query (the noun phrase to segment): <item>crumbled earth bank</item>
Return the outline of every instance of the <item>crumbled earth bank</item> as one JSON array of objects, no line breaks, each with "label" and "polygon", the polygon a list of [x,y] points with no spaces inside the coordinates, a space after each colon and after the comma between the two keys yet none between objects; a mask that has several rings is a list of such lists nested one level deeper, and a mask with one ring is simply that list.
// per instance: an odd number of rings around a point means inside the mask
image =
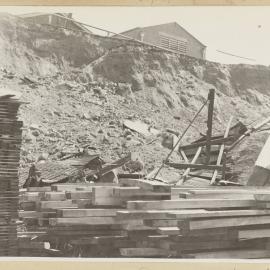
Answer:
[{"label": "crumbled earth bank", "polygon": [[[223,133],[230,116],[234,116],[234,121],[239,120],[248,125],[256,120],[260,121],[270,113],[270,68],[265,66],[233,65],[224,65],[177,55],[131,43],[127,41],[90,35],[44,26],[27,24],[17,17],[1,13],[0,22],[0,89],[10,88],[22,93],[22,100],[26,102],[20,109],[20,119],[24,121],[23,142],[21,157],[21,169],[25,168],[42,157],[51,160],[56,160],[68,153],[75,152],[82,148],[87,149],[91,153],[98,153],[106,161],[116,160],[131,151],[143,161],[146,173],[159,166],[170,150],[161,146],[161,138],[155,134],[142,134],[124,127],[125,120],[135,121],[139,120],[162,133],[169,128],[181,133],[205,101],[210,88],[216,88],[216,95],[214,117],[214,133]],[[245,140],[233,153],[235,168],[239,176],[239,181],[245,182],[264,142],[267,137],[267,133],[258,133]],[[206,108],[187,134],[183,142],[187,143],[200,137],[200,132],[205,133],[207,112]],[[164,169],[161,176],[168,181],[176,179],[180,176],[177,171],[170,169]],[[174,154],[173,159],[179,159],[178,155]]]}]

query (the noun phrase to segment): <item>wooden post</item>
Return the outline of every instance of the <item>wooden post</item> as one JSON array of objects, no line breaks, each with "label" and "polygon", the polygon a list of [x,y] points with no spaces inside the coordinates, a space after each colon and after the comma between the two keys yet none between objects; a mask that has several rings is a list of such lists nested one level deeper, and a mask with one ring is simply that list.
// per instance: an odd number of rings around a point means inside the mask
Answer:
[{"label": "wooden post", "polygon": [[222,176],[222,180],[227,180],[225,179],[226,175],[226,171],[227,159],[227,152],[228,151],[224,150],[223,157],[223,163]]},{"label": "wooden post", "polygon": [[210,143],[212,135],[212,125],[213,117],[214,103],[215,93],[215,89],[210,89],[209,91],[208,98],[209,101],[208,110],[207,128],[206,143],[206,164],[209,164],[211,152],[211,145]]},{"label": "wooden post", "polygon": [[[220,165],[222,160],[223,157],[224,159],[223,153],[224,155],[225,144],[222,144],[220,148],[220,149],[217,161],[217,165]],[[228,123],[225,131],[224,138],[228,138],[227,137],[229,134],[230,128],[233,118],[234,117],[231,117]],[[215,182],[218,172],[219,171],[215,170],[212,177],[210,184],[212,185]],[[224,165],[223,163],[223,167],[222,171],[224,175],[225,174],[224,169],[225,171]]]}]

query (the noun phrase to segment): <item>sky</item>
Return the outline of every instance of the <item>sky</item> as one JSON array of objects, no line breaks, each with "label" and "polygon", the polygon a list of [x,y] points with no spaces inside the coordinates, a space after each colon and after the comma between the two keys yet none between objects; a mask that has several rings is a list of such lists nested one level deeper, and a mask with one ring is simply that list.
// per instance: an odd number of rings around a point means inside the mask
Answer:
[{"label": "sky", "polygon": [[[245,6],[239,7],[226,6],[222,7],[190,7],[111,7],[81,7],[77,6],[69,7],[9,7],[0,6],[0,12],[7,12],[14,15],[32,12],[68,12],[73,13],[73,18],[81,22],[106,29],[118,33],[136,27],[141,27],[171,22],[177,22],[189,32],[207,46],[206,53],[206,60],[229,64],[236,64],[241,63],[261,65],[270,65],[270,6],[254,7],[249,7]],[[223,54],[217,51],[222,51],[231,54],[251,59],[251,60],[244,59]],[[98,31],[97,34],[104,34]]]}]

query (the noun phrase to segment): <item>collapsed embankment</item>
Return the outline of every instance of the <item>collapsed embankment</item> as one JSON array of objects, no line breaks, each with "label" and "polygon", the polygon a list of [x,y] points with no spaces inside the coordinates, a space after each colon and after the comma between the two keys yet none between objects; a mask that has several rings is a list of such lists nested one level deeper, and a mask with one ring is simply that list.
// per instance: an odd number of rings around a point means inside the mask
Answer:
[{"label": "collapsed embankment", "polygon": [[[270,68],[265,66],[227,65],[199,60],[125,42],[121,40],[99,37],[46,26],[30,25],[11,15],[2,14],[0,21],[0,69],[0,77],[1,89],[6,87],[23,92],[23,100],[27,102],[22,108],[21,117],[25,124],[24,137],[22,152],[22,167],[40,158],[41,153],[46,152],[49,159],[57,159],[64,155],[83,147],[87,147],[91,153],[98,153],[107,160],[119,158],[129,151],[139,153],[145,164],[145,170],[148,171],[161,163],[168,151],[162,147],[154,135],[149,137],[123,128],[124,119],[140,120],[162,132],[167,128],[183,131],[205,100],[210,88],[216,88],[214,119],[214,132],[223,132],[230,116],[234,116],[234,121],[239,120],[246,124],[256,120],[260,120],[267,115],[270,109]],[[264,133],[245,141],[234,155],[236,164],[235,168],[239,173],[241,181],[245,181],[251,168],[266,137]],[[185,137],[186,143],[206,132],[206,120],[207,112],[205,109]],[[162,176],[173,178],[179,177],[177,172],[169,170]]]}]

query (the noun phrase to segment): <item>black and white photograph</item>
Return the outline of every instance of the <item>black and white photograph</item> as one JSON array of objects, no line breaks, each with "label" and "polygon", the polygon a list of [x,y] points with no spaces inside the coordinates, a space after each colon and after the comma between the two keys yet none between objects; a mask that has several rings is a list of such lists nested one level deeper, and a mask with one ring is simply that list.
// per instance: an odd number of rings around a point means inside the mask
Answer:
[{"label": "black and white photograph", "polygon": [[157,7],[91,6],[0,6],[0,258],[18,257],[50,259],[54,258],[91,259],[144,259],[189,260],[195,263],[199,259],[220,260],[249,259],[270,260],[270,14],[270,6],[161,6]]}]

